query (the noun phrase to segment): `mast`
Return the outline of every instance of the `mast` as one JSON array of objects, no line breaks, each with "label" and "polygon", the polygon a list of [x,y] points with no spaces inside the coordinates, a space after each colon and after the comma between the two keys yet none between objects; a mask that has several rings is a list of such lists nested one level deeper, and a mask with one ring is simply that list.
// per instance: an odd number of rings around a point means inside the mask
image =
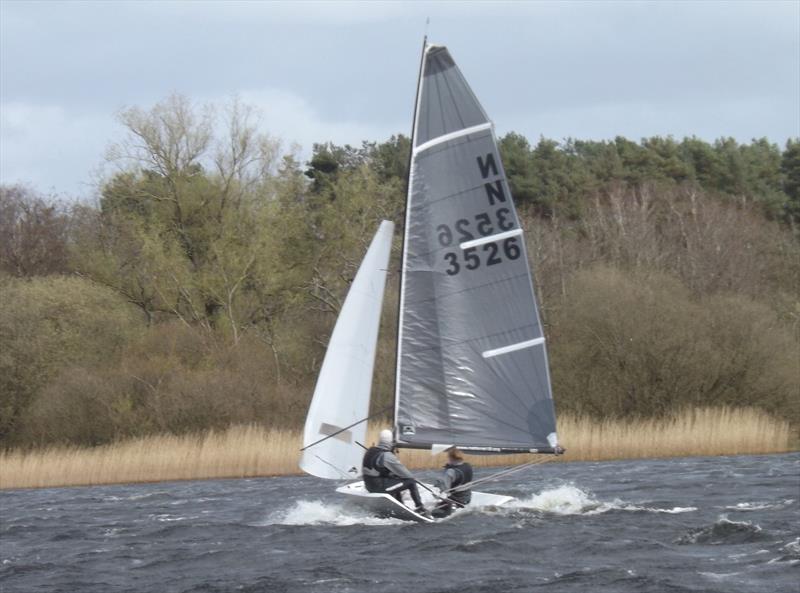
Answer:
[{"label": "mast", "polygon": [[407,171],[406,199],[403,214],[403,232],[401,244],[401,265],[400,270],[398,307],[396,341],[395,385],[392,418],[393,432],[395,427],[400,383],[399,367],[400,363],[400,340],[402,328],[403,288],[404,271],[406,258],[405,247],[408,230],[407,225],[407,216],[412,186],[411,182],[415,139],[417,124],[417,120],[425,57],[427,46],[427,31],[423,39],[413,113]]}]

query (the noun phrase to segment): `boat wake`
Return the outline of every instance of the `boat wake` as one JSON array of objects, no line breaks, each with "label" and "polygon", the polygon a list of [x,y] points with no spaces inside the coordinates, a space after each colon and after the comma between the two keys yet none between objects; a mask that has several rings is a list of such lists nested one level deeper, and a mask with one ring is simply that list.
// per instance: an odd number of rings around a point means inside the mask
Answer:
[{"label": "boat wake", "polygon": [[260,526],[273,525],[322,525],[339,526],[362,525],[374,526],[391,525],[407,525],[408,523],[399,519],[375,517],[366,510],[361,510],[353,506],[318,500],[298,500],[291,507],[271,513],[263,522],[259,523]]},{"label": "boat wake", "polygon": [[610,502],[597,500],[592,494],[573,485],[564,485],[556,488],[544,490],[527,498],[515,499],[502,508],[518,511],[530,511],[561,515],[594,515],[614,511],[626,511],[656,513],[676,514],[696,511],[697,507],[682,507],[662,508],[645,506],[616,499]]},{"label": "boat wake", "polygon": [[[573,485],[564,485],[556,488],[547,489],[526,498],[516,498],[502,506],[477,507],[473,505],[454,514],[453,518],[463,514],[477,514],[504,515],[524,513],[563,515],[594,515],[615,511],[678,514],[696,511],[697,507],[683,507],[661,508],[630,503],[617,499],[610,502],[597,500],[592,494]],[[258,526],[273,525],[320,525],[341,526],[360,525],[373,526],[396,525],[408,525],[407,521],[394,518],[380,518],[373,515],[366,509],[360,509],[354,505],[318,500],[297,500],[289,507],[272,513]]]}]

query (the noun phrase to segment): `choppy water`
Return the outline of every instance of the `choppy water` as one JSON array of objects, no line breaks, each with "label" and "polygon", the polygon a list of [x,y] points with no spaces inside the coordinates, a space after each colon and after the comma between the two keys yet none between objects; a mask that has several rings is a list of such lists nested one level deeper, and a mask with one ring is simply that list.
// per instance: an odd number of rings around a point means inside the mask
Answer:
[{"label": "choppy water", "polygon": [[[545,465],[492,484],[484,490],[516,496],[509,508],[472,510],[439,525],[421,525],[371,517],[347,508],[332,498],[332,484],[307,477],[168,483],[143,485],[0,492],[0,592],[63,592],[337,592],[388,591],[472,593],[544,590],[554,592],[603,591],[668,592],[693,591],[795,593],[800,591],[800,454],[778,456],[713,458]],[[480,470],[482,476],[497,470]]]}]

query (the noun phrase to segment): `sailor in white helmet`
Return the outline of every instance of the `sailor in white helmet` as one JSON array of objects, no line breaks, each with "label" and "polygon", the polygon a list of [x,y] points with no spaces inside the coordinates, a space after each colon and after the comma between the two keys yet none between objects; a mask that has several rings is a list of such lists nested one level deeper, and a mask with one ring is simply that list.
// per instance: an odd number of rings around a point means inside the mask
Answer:
[{"label": "sailor in white helmet", "polygon": [[391,430],[385,429],[380,432],[378,445],[369,448],[364,456],[362,471],[365,486],[369,492],[384,492],[390,494],[402,503],[401,492],[405,490],[409,491],[416,507],[415,512],[430,518],[429,513],[422,504],[414,476],[400,461],[394,454],[394,438]]}]

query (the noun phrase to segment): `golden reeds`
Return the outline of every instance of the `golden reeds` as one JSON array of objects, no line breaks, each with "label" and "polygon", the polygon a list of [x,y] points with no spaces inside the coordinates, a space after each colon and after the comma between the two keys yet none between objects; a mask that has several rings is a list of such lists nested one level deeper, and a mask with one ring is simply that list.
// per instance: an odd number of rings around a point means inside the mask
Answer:
[{"label": "golden reeds", "polygon": [[[298,473],[297,463],[302,435],[299,431],[268,430],[258,426],[237,426],[222,432],[210,432],[200,436],[155,436],[88,449],[64,447],[30,451],[11,451],[0,454],[0,488],[46,487],[174,480],[267,476]],[[564,417],[559,420],[559,435],[568,453],[558,461],[567,461],[679,456],[778,453],[790,450],[790,429],[789,424],[757,410],[714,408],[688,411],[670,420],[650,420],[631,422]],[[434,457],[425,451],[401,450],[401,459],[410,467],[418,469],[437,467],[442,463],[441,456]],[[531,455],[476,456],[469,459],[476,466],[509,465],[530,461]],[[370,426],[368,441],[373,442],[381,426]]]}]

